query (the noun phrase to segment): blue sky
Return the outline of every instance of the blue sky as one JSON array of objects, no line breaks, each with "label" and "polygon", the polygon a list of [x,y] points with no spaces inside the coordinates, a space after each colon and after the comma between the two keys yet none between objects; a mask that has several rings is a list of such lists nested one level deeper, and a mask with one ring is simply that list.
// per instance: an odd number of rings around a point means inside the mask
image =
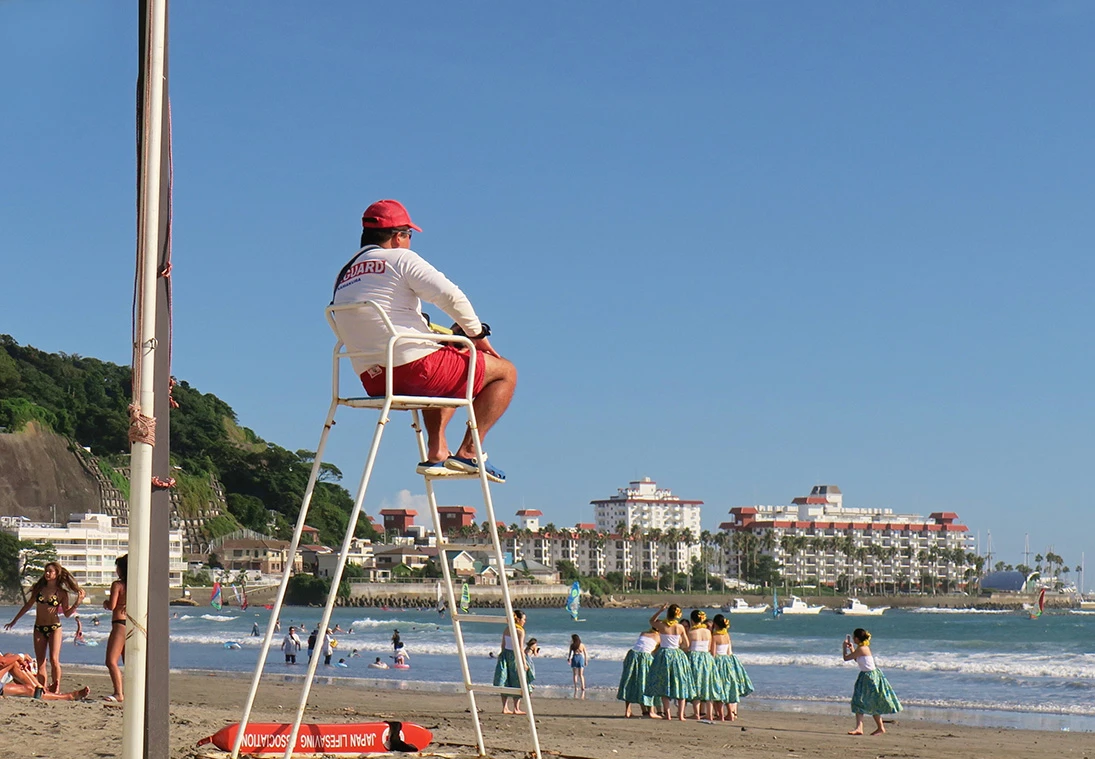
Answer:
[{"label": "blue sky", "polygon": [[[243,424],[288,449],[315,448],[328,400],[330,336],[322,316],[335,273],[356,248],[361,210],[378,197],[398,197],[423,229],[413,247],[462,286],[520,372],[517,398],[486,447],[511,480],[495,491],[500,518],[534,507],[559,525],[592,520],[589,503],[644,475],[705,506],[704,525],[714,529],[733,505],[785,503],[817,483],[838,484],[848,504],[922,513],[952,509],[1004,560],[1017,564],[1028,532],[1033,553],[1050,545],[1072,565],[1095,554],[1089,507],[1095,416],[1091,390],[1093,123],[1095,8],[1083,3],[658,3],[175,3],[171,10],[171,91],[175,136],[175,375],[230,402]],[[134,3],[0,1],[0,70],[4,71],[0,150],[1,332],[43,349],[128,362],[134,239],[133,91],[137,65]],[[422,491],[411,432],[396,418],[365,509],[415,502]],[[330,458],[354,485],[373,421],[347,414],[332,437]],[[442,502],[478,505],[473,486],[444,484]]]}]

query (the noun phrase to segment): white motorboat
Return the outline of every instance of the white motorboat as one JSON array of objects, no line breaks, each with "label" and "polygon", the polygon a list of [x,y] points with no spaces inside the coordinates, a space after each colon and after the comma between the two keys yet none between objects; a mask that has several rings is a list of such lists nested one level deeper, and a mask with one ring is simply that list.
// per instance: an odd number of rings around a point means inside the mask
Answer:
[{"label": "white motorboat", "polygon": [[760,614],[765,612],[770,608],[769,604],[750,605],[744,599],[739,597],[734,599],[732,603],[728,603],[721,606],[722,611],[734,614]]},{"label": "white motorboat", "polygon": [[844,607],[836,610],[838,614],[857,616],[878,616],[883,614],[889,607],[884,606],[880,607],[870,607],[862,602],[857,598],[848,598]]},{"label": "white motorboat", "polygon": [[781,614],[788,615],[808,614],[813,615],[819,614],[825,607],[821,605],[809,605],[804,600],[797,596],[791,595],[789,603],[781,608]]}]

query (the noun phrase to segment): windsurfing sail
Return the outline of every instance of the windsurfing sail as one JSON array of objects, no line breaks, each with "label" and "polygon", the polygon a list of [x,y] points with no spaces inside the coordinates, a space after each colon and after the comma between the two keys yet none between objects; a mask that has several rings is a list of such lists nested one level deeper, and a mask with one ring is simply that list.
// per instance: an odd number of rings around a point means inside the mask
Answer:
[{"label": "windsurfing sail", "polygon": [[248,608],[249,604],[246,592],[245,586],[241,583],[240,588],[242,599],[240,604],[241,610],[245,610]]},{"label": "windsurfing sail", "polygon": [[460,601],[460,611],[466,613],[470,606],[470,590],[468,585],[465,581],[462,585]]},{"label": "windsurfing sail", "polygon": [[773,602],[772,600],[773,616],[774,618],[778,618],[782,611],[779,605],[778,600],[777,590],[773,587]]},{"label": "windsurfing sail", "polygon": [[238,606],[240,606],[242,611],[243,607],[243,597],[240,590],[239,586],[235,585],[231,585]]},{"label": "windsurfing sail", "polygon": [[571,587],[565,605],[566,610],[570,613],[574,621],[578,621],[580,602],[581,589],[579,581],[575,580]]},{"label": "windsurfing sail", "polygon": [[439,580],[436,585],[436,604],[435,609],[440,613],[444,611],[444,603],[442,593],[442,588],[441,583]]},{"label": "windsurfing sail", "polygon": [[213,586],[212,592],[210,600],[210,604],[214,609],[219,610],[222,608],[222,590],[220,582],[215,582]]},{"label": "windsurfing sail", "polygon": [[1040,617],[1044,611],[1046,590],[1044,587],[1040,590],[1035,609],[1030,614],[1030,619],[1036,619]]}]

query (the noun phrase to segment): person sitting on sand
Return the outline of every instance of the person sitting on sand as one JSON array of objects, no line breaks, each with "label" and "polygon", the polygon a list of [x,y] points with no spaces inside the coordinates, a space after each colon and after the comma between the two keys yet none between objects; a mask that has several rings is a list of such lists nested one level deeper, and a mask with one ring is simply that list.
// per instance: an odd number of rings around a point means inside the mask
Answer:
[{"label": "person sitting on sand", "polygon": [[871,635],[866,629],[856,628],[852,635],[845,638],[842,649],[844,661],[855,661],[859,667],[860,671],[854,687],[851,707],[856,716],[856,726],[848,735],[863,735],[863,714],[871,714],[876,724],[876,729],[870,735],[880,735],[886,732],[881,715],[899,713],[903,708],[884,674],[876,668],[870,645]]},{"label": "person sitting on sand", "polygon": [[46,691],[32,673],[32,658],[25,654],[0,654],[0,697],[25,697],[46,700],[72,701],[86,699],[90,689],[86,686],[78,690],[67,693],[54,693]]}]

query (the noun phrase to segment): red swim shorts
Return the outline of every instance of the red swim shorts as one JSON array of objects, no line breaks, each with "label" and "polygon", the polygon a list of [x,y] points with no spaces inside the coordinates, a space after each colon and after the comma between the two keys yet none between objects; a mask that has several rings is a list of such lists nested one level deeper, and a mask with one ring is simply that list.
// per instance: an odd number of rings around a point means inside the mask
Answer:
[{"label": "red swim shorts", "polygon": [[[458,398],[465,396],[470,355],[451,346],[444,346],[425,357],[393,368],[393,389],[396,394],[404,395]],[[382,368],[372,377],[367,371],[360,376],[364,388],[371,397],[384,396],[386,371]],[[477,352],[473,392],[477,396],[483,387],[485,371],[483,353]]]}]

